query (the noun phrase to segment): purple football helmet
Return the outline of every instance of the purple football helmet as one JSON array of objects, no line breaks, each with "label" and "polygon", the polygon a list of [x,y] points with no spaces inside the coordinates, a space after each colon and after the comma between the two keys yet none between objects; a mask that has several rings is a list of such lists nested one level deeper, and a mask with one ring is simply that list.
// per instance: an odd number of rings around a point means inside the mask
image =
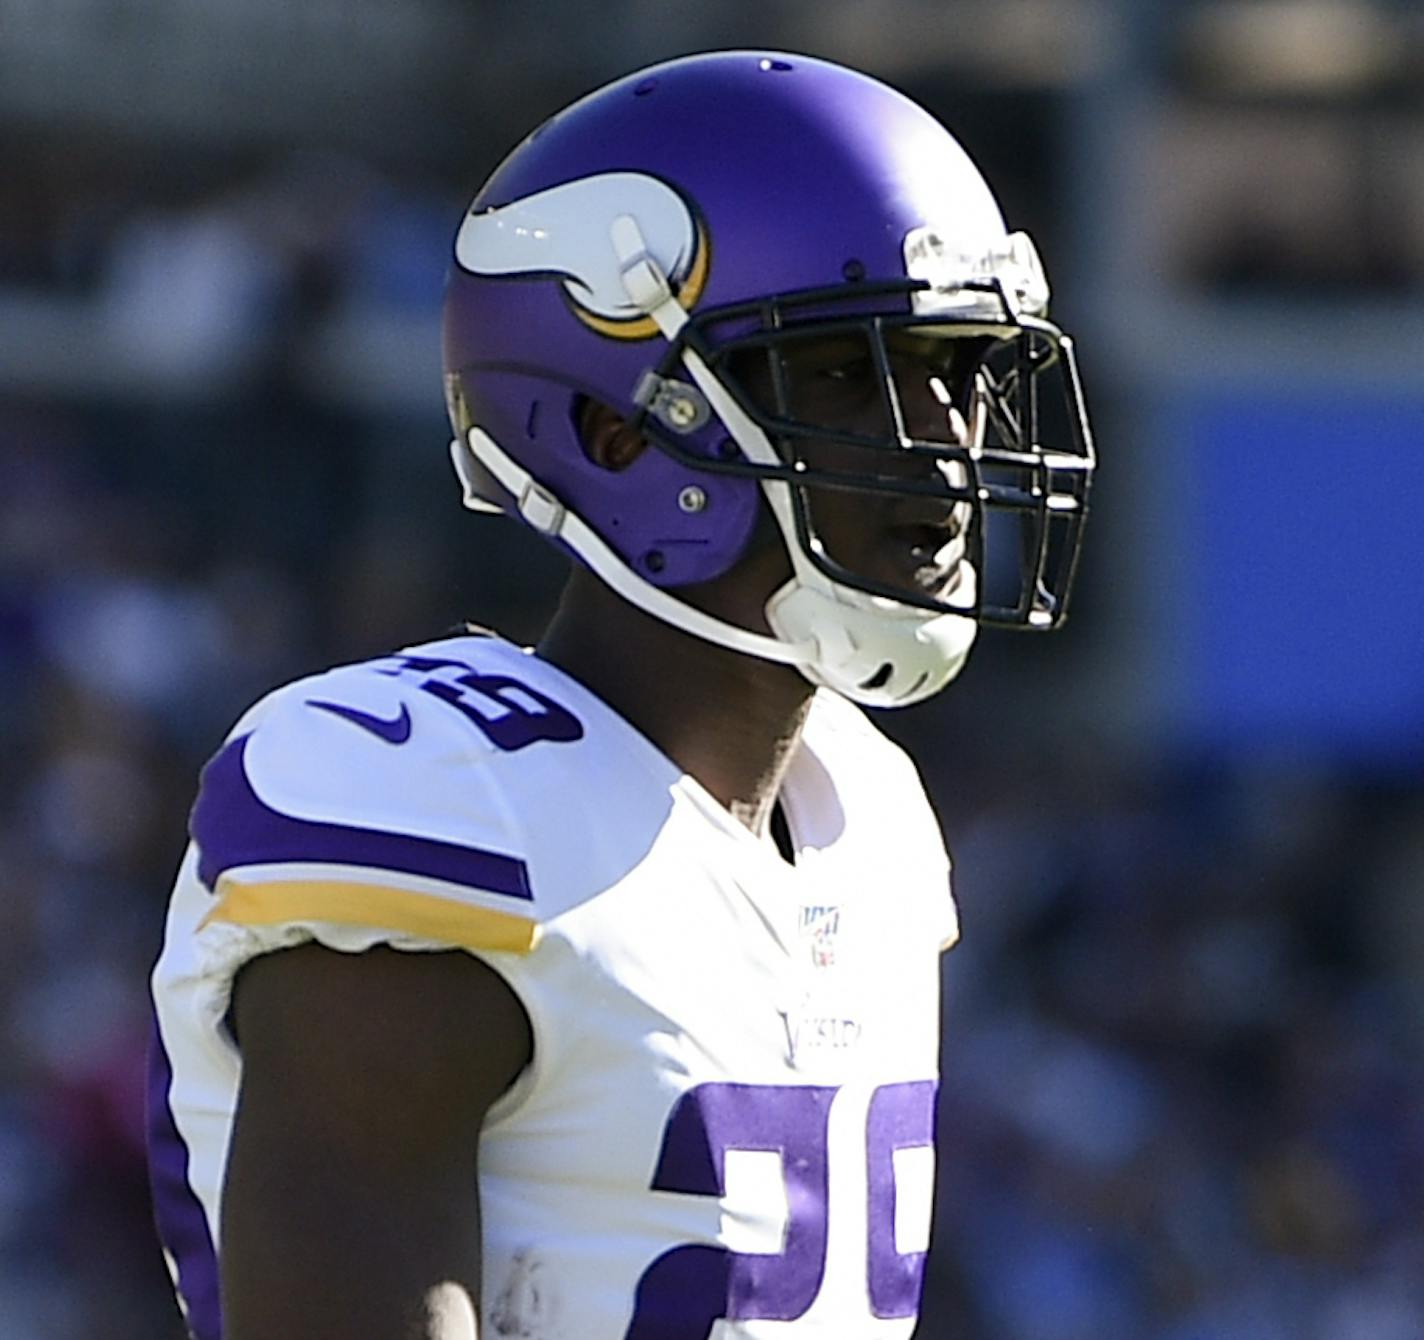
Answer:
[{"label": "purple football helmet", "polygon": [[[1030,239],[1007,231],[989,187],[956,140],[923,109],[875,79],[818,59],[773,53],[724,52],[676,59],[608,84],[549,119],[508,155],[476,197],[457,234],[444,314],[444,359],[454,461],[470,507],[518,515],[640,607],[692,633],[749,653],[797,665],[810,679],[872,706],[900,705],[935,693],[961,668],[979,624],[1050,629],[1064,620],[1095,460],[1070,342],[1046,317],[1048,286]],[[677,592],[722,576],[767,536],[784,545],[792,577],[765,605],[769,634],[712,618]],[[587,400],[613,408],[654,446],[621,470],[594,461],[580,440],[579,413]],[[854,515],[879,536],[871,545],[845,538]]]}]

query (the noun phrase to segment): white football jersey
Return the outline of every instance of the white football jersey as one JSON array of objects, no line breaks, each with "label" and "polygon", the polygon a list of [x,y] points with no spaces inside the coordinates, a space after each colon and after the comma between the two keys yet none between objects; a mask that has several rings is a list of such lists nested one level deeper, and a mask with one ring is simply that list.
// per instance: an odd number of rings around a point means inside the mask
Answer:
[{"label": "white football jersey", "polygon": [[869,1340],[910,1335],[918,1302],[931,1207],[940,950],[957,935],[943,842],[913,766],[848,702],[818,691],[781,795],[796,861],[752,833],[605,704],[555,667],[497,638],[468,635],[330,671],[281,688],[249,711],[205,770],[153,980],[157,1025],[150,1080],[151,1163],[159,1223],[176,1284],[197,1340],[217,1340],[220,1201],[242,1061],[224,1020],[236,971],[254,956],[311,939],[345,952],[384,943],[409,951],[462,948],[493,966],[516,992],[532,1024],[534,1058],[479,1131],[483,1240],[482,1336],[574,1340]]}]

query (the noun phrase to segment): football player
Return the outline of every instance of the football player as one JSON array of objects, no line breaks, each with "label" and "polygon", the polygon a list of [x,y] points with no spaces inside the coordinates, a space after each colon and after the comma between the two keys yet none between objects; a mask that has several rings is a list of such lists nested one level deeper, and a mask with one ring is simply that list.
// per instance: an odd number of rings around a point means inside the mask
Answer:
[{"label": "football player", "polygon": [[[872,78],[803,55],[730,51],[674,60],[594,91],[535,130],[494,172],[457,228],[445,309],[444,354],[454,462],[468,507],[516,516],[574,560],[560,609],[535,650],[474,630],[280,688],[246,714],[204,771],[156,972],[150,1123],[157,1218],[186,1317],[197,1340],[537,1337],[541,1340],[701,1340],[705,1337],[904,1337],[913,1329],[925,1259],[932,1182],[940,952],[957,934],[943,843],[912,764],[859,710],[920,702],[954,679],[983,623],[1044,630],[1062,622],[1094,464],[1069,341],[1046,317],[1047,283],[1030,240],[1006,229],[988,186],[957,142],[927,112]],[[1039,407],[1052,402],[1061,435],[1042,441]]]}]

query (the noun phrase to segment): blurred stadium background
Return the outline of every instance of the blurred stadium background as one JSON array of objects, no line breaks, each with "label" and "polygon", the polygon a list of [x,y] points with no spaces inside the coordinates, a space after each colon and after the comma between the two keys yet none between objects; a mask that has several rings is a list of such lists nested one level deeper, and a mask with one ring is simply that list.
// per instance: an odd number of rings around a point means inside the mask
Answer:
[{"label": "blurred stadium background", "polygon": [[948,959],[941,1188],[923,1335],[928,1340],[1416,1340],[1424,1334],[1424,529],[1424,18],[1417,3],[1286,0],[856,0],[514,4],[509,0],[0,0],[0,1318],[3,1340],[172,1337],[180,1332],[148,1220],[140,1129],[146,983],[198,766],[247,702],[287,676],[434,634],[465,614],[530,638],[559,579],[558,565],[503,524],[463,516],[446,473],[436,322],[448,237],[473,187],[533,120],[614,73],[699,47],[769,44],[841,58],[900,84],[956,128],[1047,258],[1059,315],[1078,335],[1104,466],[1073,626],[1050,641],[990,635],[956,691],[885,723],[922,757],[956,858],[965,941]]}]

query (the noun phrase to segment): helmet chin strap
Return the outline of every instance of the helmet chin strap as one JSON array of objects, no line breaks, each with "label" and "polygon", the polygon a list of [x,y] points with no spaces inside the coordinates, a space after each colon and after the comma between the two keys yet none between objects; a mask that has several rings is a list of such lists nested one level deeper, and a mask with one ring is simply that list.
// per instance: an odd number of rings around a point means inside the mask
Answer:
[{"label": "helmet chin strap", "polygon": [[814,641],[769,636],[744,629],[699,610],[637,575],[590,527],[502,449],[485,430],[472,426],[464,440],[451,440],[451,458],[464,490],[466,507],[483,510],[471,461],[480,463],[514,499],[521,518],[541,534],[565,544],[600,578],[623,599],[657,618],[705,640],[767,660],[803,666],[817,655]]},{"label": "helmet chin strap", "polygon": [[[762,488],[780,530],[794,572],[790,580],[767,600],[766,615],[779,645],[812,646],[813,653],[794,662],[808,679],[868,706],[904,706],[935,694],[959,673],[978,633],[972,615],[939,614],[846,588],[819,571],[798,543],[790,483],[763,479]],[[611,236],[620,261],[623,284],[632,301],[651,317],[670,344],[675,341],[689,317],[675,298],[660,266],[649,253],[635,219],[624,214],[613,222]],[[746,455],[752,462],[777,466],[783,463],[762,430],[730,395],[694,349],[684,348],[681,359],[698,387]],[[975,573],[965,564],[969,603],[973,604]]]}]

